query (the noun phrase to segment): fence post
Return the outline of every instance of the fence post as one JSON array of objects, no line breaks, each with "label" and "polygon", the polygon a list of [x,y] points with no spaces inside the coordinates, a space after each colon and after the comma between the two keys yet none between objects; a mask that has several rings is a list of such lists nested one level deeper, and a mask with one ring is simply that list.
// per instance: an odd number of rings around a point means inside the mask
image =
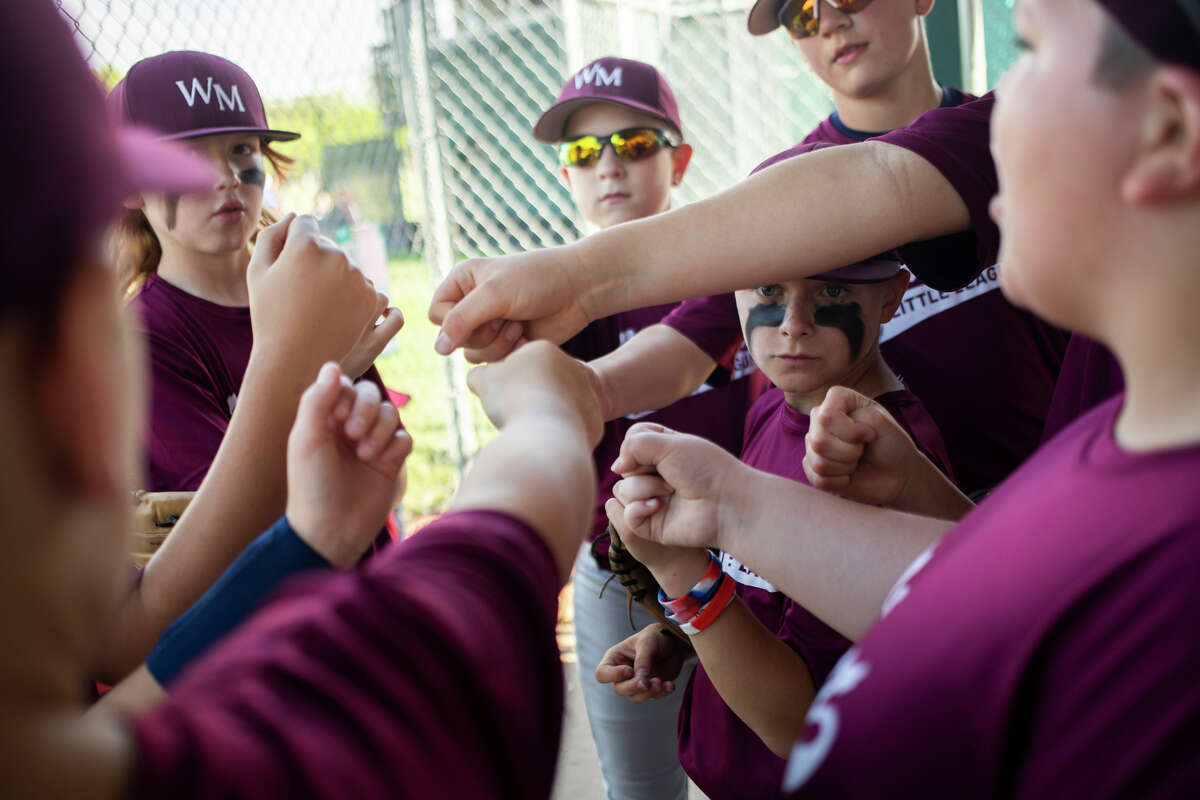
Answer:
[{"label": "fence post", "polygon": [[[411,118],[417,131],[416,141],[423,161],[426,204],[427,245],[432,257],[426,259],[431,268],[431,279],[439,282],[448,274],[454,263],[454,256],[441,159],[429,58],[426,0],[409,0],[410,15],[408,28],[409,38],[410,70],[414,85],[411,95],[417,112]],[[448,422],[451,433],[450,443],[451,457],[455,464],[458,478],[462,476],[469,460],[477,450],[472,411],[461,356],[455,355],[443,359],[445,378],[450,401],[447,405]]]}]

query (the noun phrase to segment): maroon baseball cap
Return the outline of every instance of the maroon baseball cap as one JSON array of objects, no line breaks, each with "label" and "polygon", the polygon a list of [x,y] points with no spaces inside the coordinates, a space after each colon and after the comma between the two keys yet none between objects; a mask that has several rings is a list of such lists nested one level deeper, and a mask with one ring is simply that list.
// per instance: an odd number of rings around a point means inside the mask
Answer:
[{"label": "maroon baseball cap", "polygon": [[0,5],[0,71],[21,79],[5,81],[0,95],[6,108],[21,110],[10,115],[0,132],[0,146],[9,157],[0,160],[0,182],[7,188],[0,200],[0,252],[5,253],[0,276],[0,317],[19,307],[35,314],[46,310],[80,257],[94,248],[102,231],[117,216],[123,199],[140,190],[183,193],[213,186],[214,176],[206,161],[177,146],[157,141],[154,133],[114,128],[106,111],[102,89],[81,56],[64,17],[49,0],[4,0]]},{"label": "maroon baseball cap", "polygon": [[749,13],[747,21],[747,28],[750,33],[757,36],[767,34],[779,27],[778,14],[786,0],[756,0]]},{"label": "maroon baseball cap", "polygon": [[[809,277],[814,280],[851,283],[869,283],[889,280],[901,270],[903,264],[895,251],[887,251],[862,261]],[[818,141],[802,143],[763,162],[754,169],[751,174],[790,158],[817,150],[837,146],[829,142]]]},{"label": "maroon baseball cap", "polygon": [[299,133],[270,129],[257,87],[246,72],[231,61],[211,54],[194,51],[172,51],[136,62],[107,98],[109,106],[123,122],[156,130],[163,139],[179,139],[224,133],[253,132],[268,140],[288,141],[299,138]]},{"label": "maroon baseball cap", "polygon": [[1128,33],[1160,61],[1187,66],[1200,71],[1200,0],[1099,0],[1100,5],[1105,8]]},{"label": "maroon baseball cap", "polygon": [[541,115],[533,129],[535,139],[548,143],[556,143],[562,140],[568,118],[581,106],[596,102],[607,102],[625,106],[654,116],[668,123],[682,136],[683,132],[676,100],[672,90],[665,79],[653,66],[639,61],[615,57],[603,57],[590,63],[578,71],[566,82],[554,104]]}]

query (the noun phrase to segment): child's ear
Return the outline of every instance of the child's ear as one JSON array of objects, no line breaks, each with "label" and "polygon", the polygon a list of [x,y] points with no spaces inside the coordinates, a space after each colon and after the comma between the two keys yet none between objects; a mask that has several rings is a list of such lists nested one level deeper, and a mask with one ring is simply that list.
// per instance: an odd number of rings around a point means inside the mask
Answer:
[{"label": "child's ear", "polygon": [[133,210],[141,210],[145,208],[145,202],[144,197],[140,194],[135,194],[127,198],[123,202],[124,209]]},{"label": "child's ear", "polygon": [[678,186],[682,180],[692,157],[693,149],[689,144],[680,144],[672,149],[672,186]]},{"label": "child's ear", "polygon": [[915,0],[915,12],[918,17],[923,17],[929,14],[933,7],[936,0]]},{"label": "child's ear", "polygon": [[1151,94],[1139,132],[1140,140],[1134,160],[1120,184],[1124,201],[1134,204],[1168,203],[1195,197],[1200,193],[1200,76],[1187,68],[1163,67],[1156,71],[1147,90]]},{"label": "child's ear", "polygon": [[889,279],[884,297],[884,301],[881,311],[881,324],[889,321],[894,316],[902,301],[911,279],[910,273],[902,268],[893,278]]}]

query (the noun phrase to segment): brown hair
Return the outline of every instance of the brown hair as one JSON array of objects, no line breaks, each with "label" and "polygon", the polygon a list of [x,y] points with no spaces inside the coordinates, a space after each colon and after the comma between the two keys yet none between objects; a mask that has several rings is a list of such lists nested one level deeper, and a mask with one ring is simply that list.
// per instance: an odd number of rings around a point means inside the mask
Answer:
[{"label": "brown hair", "polygon": [[[112,261],[116,271],[119,290],[123,298],[128,299],[138,291],[149,275],[156,270],[162,255],[161,246],[144,213],[139,209],[126,209],[111,230],[110,246]],[[262,153],[281,181],[286,180],[294,159],[274,149],[268,140],[262,140]],[[276,222],[278,218],[264,206],[258,224],[259,231]],[[256,237],[257,230],[251,238],[252,243]]]}]

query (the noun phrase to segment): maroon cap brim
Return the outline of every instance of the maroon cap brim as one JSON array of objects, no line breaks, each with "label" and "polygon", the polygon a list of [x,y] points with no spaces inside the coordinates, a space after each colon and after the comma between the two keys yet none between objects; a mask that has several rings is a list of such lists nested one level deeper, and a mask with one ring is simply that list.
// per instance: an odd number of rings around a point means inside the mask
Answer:
[{"label": "maroon cap brim", "polygon": [[877,257],[812,276],[810,279],[833,282],[858,283],[873,283],[888,280],[900,272],[902,265],[897,259],[889,257]]},{"label": "maroon cap brim", "polygon": [[215,173],[207,160],[179,144],[163,141],[158,133],[144,128],[118,127],[116,134],[118,148],[122,162],[122,177],[126,194],[148,191],[181,194],[210,190],[214,185]]},{"label": "maroon cap brim", "polygon": [[174,134],[159,134],[158,138],[165,141],[183,140],[202,136],[232,133],[254,133],[265,139],[273,141],[291,141],[301,137],[301,133],[280,130],[251,127],[238,127],[219,127],[196,129]]},{"label": "maroon cap brim", "polygon": [[782,3],[778,0],[757,0],[751,8],[747,21],[747,30],[753,35],[757,36],[769,33],[779,27],[778,13]]},{"label": "maroon cap brim", "polygon": [[533,133],[535,139],[544,143],[553,144],[562,141],[568,119],[577,109],[585,105],[600,103],[607,103],[627,107],[650,115],[666,123],[674,129],[675,124],[668,119],[656,108],[634,101],[613,97],[586,96],[573,98],[557,103],[543,113],[534,126]]}]

